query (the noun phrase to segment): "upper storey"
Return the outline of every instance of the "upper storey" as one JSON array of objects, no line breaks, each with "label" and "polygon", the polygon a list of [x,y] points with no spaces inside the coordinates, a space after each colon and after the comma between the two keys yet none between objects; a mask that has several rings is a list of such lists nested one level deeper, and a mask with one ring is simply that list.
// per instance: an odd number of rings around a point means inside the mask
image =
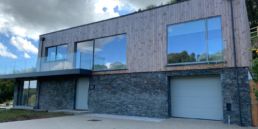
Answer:
[{"label": "upper storey", "polygon": [[[232,19],[230,0],[189,0],[187,1],[165,6],[120,17],[76,27],[41,35],[42,40],[39,51],[39,57],[46,56],[48,61],[61,61],[66,59],[66,55],[70,53],[80,53],[80,65],[97,71],[93,73],[119,73],[142,72],[158,71],[177,70],[200,69],[230,67],[234,67],[234,53],[233,30],[235,34],[236,59],[238,67],[245,67],[250,65],[251,58],[249,49],[250,47],[250,32],[245,3],[245,0],[233,0],[233,4],[234,18]],[[235,25],[235,29],[232,28],[232,21]]]}]

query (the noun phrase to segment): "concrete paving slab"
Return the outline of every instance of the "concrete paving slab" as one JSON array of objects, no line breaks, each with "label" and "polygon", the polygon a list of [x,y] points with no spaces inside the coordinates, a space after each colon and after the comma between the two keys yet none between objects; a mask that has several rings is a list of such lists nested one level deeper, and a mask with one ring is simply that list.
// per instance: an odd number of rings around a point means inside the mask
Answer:
[{"label": "concrete paving slab", "polygon": [[147,121],[145,120],[123,119],[112,117],[106,118],[108,117],[95,116],[89,115],[91,114],[87,114],[85,115],[67,116],[63,117],[43,119],[23,121],[13,122],[1,123],[0,125],[0,129],[258,129],[258,128],[248,127],[243,128],[236,125],[227,125],[219,121],[196,120],[186,119],[169,119],[163,120],[159,122]]}]

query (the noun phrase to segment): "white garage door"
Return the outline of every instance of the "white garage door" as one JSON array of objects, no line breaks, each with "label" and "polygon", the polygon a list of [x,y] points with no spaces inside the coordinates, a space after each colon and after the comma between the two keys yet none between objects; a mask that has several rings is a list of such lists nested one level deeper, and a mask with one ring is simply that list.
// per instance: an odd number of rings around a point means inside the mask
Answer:
[{"label": "white garage door", "polygon": [[171,109],[172,117],[193,118],[203,119],[218,120],[222,120],[223,118],[222,90],[219,77],[197,77],[195,78],[184,78],[172,79],[171,82]]}]

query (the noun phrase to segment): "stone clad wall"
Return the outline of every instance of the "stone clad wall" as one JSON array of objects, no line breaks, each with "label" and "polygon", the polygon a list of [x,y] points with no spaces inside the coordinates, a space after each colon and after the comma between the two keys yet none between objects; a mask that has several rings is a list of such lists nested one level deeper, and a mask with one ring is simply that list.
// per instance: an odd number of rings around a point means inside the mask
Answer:
[{"label": "stone clad wall", "polygon": [[[170,108],[169,91],[169,79],[175,77],[203,76],[221,76],[221,84],[223,89],[224,121],[226,124],[227,122],[229,114],[231,117],[231,122],[234,124],[240,124],[239,96],[235,70],[239,73],[239,80],[241,109],[242,125],[249,126],[251,125],[251,104],[249,92],[248,73],[248,68],[240,68],[236,69],[230,68],[225,69],[196,70],[185,71],[163,72],[135,73],[127,74],[103,75],[93,76],[90,80],[89,103],[89,109],[91,112],[123,115],[135,116],[154,117],[165,118],[170,117]],[[232,104],[232,111],[227,111],[227,103]]]},{"label": "stone clad wall", "polygon": [[40,81],[40,85],[39,106],[40,109],[49,110],[68,109],[74,109],[74,99],[75,87],[76,83],[75,83],[74,79],[60,79],[57,80],[53,79],[52,80],[48,80]]},{"label": "stone clad wall", "polygon": [[[93,76],[89,79],[90,81],[88,102],[89,106],[89,111],[94,113],[115,114],[120,115],[165,118],[170,117],[170,106],[169,80],[175,77],[208,76],[220,76],[221,78],[222,91],[223,95],[224,122],[227,123],[228,117],[230,115],[232,124],[237,124],[245,126],[251,126],[251,102],[248,75],[248,68],[240,68],[236,69],[232,68],[226,68],[224,69],[191,70],[185,71],[159,72],[133,73],[127,74],[121,74],[99,75]],[[75,95],[76,79],[52,79],[50,80],[40,80],[39,106],[40,109],[50,110],[63,109],[74,109]],[[229,102],[232,106],[232,110],[228,111],[226,106]],[[236,72],[238,72],[239,83],[239,88],[236,79],[237,75]],[[238,105],[240,101],[241,106]],[[238,96],[240,91],[240,97]]]},{"label": "stone clad wall", "polygon": [[104,113],[124,115],[135,116],[161,117],[168,117],[168,106],[167,99],[168,93],[167,80],[165,74],[159,73],[140,73],[138,74],[129,74],[115,75],[95,76],[91,79],[90,83],[89,100],[89,105],[90,111],[98,113]]}]

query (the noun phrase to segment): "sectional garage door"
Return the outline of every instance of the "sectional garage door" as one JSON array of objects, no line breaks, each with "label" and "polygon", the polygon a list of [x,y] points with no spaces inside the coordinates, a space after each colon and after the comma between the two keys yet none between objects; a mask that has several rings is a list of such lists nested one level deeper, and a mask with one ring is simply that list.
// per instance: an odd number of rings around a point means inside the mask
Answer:
[{"label": "sectional garage door", "polygon": [[172,117],[193,118],[203,119],[218,120],[222,120],[223,118],[222,88],[221,87],[220,78],[218,77],[196,77],[192,78],[183,78],[171,79],[171,113]]}]

